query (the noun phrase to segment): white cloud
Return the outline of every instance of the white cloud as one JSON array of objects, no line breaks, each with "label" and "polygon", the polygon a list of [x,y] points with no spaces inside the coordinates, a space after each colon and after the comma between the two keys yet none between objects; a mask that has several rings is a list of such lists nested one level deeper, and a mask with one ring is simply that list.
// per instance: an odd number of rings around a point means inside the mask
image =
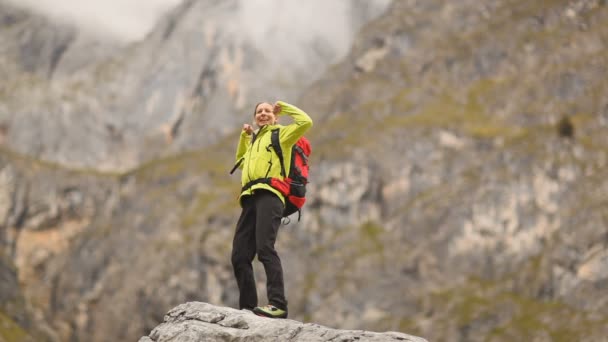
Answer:
[{"label": "white cloud", "polygon": [[[355,0],[308,0],[304,1],[268,0],[240,0],[240,9],[237,15],[241,30],[246,39],[258,46],[263,46],[268,58],[277,57],[277,63],[283,57],[288,56],[292,65],[310,65],[310,61],[313,56],[321,57],[323,55],[328,58],[324,63],[332,63],[343,56],[350,48],[357,29],[361,23],[360,19],[354,9],[357,4]],[[359,3],[359,8],[365,8],[367,20],[375,17],[388,6],[391,0],[367,0],[364,6]]]},{"label": "white cloud", "polygon": [[[330,59],[338,58],[348,51],[360,19],[361,13],[353,13],[354,6],[365,11],[364,16],[369,19],[374,17],[387,7],[389,0],[239,0],[238,13],[233,13],[229,21],[234,24],[244,39],[258,46],[264,46],[269,58],[276,56],[291,56],[293,65],[308,65],[309,57],[316,54],[310,49],[317,49],[316,57],[324,55]],[[14,4],[63,21],[67,21],[86,31],[127,42],[142,39],[153,27],[161,15],[179,4],[183,0],[7,0]]]},{"label": "white cloud", "polygon": [[7,0],[18,6],[30,9],[41,14],[68,21],[85,30],[100,34],[117,38],[124,41],[131,41],[140,39],[151,30],[156,21],[161,14],[178,4],[182,0]]}]

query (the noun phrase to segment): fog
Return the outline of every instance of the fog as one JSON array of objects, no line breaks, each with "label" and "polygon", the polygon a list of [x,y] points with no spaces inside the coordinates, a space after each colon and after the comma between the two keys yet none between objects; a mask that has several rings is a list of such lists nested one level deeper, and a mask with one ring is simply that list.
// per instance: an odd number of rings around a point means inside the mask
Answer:
[{"label": "fog", "polygon": [[[242,27],[244,35],[258,46],[273,41],[281,41],[286,37],[299,44],[307,45],[321,36],[325,41],[344,46],[333,46],[339,50],[350,44],[353,34],[351,27],[352,14],[351,9],[354,0],[309,0],[305,1],[293,0],[239,0],[239,11],[234,15]],[[159,17],[178,4],[182,0],[5,0],[21,7],[27,8],[41,14],[70,23],[88,32],[126,42],[142,39],[153,27]],[[365,16],[373,17],[385,8],[391,0],[370,0],[363,2],[369,11]],[[281,49],[276,46],[269,49]]]},{"label": "fog", "polygon": [[181,0],[7,0],[15,5],[29,9],[41,14],[70,23],[84,30],[104,36],[118,39],[126,42],[141,39],[153,26],[159,16],[177,4]]},{"label": "fog", "polygon": [[311,53],[310,49],[314,48],[322,54],[328,53],[328,59],[334,59],[336,55],[343,55],[350,45],[353,34],[350,23],[351,17],[349,9],[351,1],[337,1],[317,0],[297,1],[271,0],[260,0],[252,1],[242,0],[239,15],[239,20],[244,36],[256,46],[262,47],[267,59],[273,59],[277,63],[284,63],[284,57],[289,55],[289,63],[293,68],[302,65],[306,65],[310,55],[315,55],[315,52]]}]

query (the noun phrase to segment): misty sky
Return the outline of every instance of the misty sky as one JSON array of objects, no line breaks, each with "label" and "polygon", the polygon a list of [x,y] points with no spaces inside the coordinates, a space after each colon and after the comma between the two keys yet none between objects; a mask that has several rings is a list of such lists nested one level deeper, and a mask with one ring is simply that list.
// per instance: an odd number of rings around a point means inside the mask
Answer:
[{"label": "misty sky", "polygon": [[28,8],[45,15],[71,22],[81,28],[94,33],[119,39],[125,41],[131,41],[141,39],[146,33],[150,31],[159,16],[179,3],[182,0],[7,0],[19,6]]},{"label": "misty sky", "polygon": [[[248,29],[244,31],[252,41],[261,43],[267,41],[269,32],[275,35],[280,34],[295,38],[304,43],[316,36],[324,36],[330,41],[348,44],[353,32],[345,31],[351,18],[348,9],[351,4],[349,0],[240,0],[240,11],[236,14],[241,24]],[[142,39],[153,27],[161,15],[177,5],[181,0],[6,0],[12,3],[61,20],[70,22],[80,28],[99,35],[117,39],[126,42]],[[384,9],[390,0],[368,0],[377,9]],[[259,21],[260,15],[279,12],[281,14],[268,21]]]}]

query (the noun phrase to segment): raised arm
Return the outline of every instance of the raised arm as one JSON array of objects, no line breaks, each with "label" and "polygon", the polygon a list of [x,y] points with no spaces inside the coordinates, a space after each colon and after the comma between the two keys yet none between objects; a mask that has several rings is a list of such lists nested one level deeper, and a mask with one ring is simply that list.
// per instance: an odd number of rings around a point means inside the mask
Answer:
[{"label": "raised arm", "polygon": [[286,126],[280,132],[280,139],[283,144],[288,145],[292,145],[313,126],[313,122],[309,115],[297,107],[282,101],[278,101],[276,105],[280,106],[280,111],[276,115],[289,115],[294,121],[293,123]]}]

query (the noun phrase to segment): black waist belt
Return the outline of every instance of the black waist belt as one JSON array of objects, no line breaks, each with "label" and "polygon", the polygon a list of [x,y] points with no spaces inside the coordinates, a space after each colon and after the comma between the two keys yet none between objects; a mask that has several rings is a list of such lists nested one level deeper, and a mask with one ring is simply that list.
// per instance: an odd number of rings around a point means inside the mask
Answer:
[{"label": "black waist belt", "polygon": [[242,188],[241,192],[248,190],[248,189],[257,184],[263,183],[264,184],[270,184],[272,178],[261,178],[249,182],[245,184]]}]

